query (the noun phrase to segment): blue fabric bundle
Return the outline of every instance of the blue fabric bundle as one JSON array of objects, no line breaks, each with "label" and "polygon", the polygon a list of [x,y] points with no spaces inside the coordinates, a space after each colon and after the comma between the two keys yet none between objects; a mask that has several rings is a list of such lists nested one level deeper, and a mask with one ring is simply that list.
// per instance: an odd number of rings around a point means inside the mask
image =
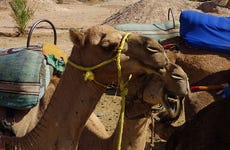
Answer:
[{"label": "blue fabric bundle", "polygon": [[230,17],[221,17],[203,13],[198,12],[189,10],[182,11],[182,12],[180,16],[180,35],[185,41],[189,46],[218,52],[230,53]]}]

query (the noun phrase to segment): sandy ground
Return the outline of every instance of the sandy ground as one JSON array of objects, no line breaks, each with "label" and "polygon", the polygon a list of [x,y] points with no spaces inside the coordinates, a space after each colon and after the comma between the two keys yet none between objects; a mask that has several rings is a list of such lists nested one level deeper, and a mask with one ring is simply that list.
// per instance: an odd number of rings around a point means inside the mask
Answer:
[{"label": "sandy ground", "polygon": [[[51,0],[40,0],[38,1],[31,1],[30,4],[36,10],[33,18],[28,24],[29,28],[36,20],[41,19],[48,19],[54,24],[57,29],[58,37],[58,44],[64,51],[68,53],[71,49],[72,45],[69,39],[68,30],[70,28],[82,28],[89,27],[93,25],[100,24],[108,17],[119,10],[121,8],[134,2],[138,0],[124,0],[118,3],[116,0],[111,0],[106,2],[93,4],[91,3],[85,3],[74,0],[65,0],[63,4],[57,4]],[[0,1],[0,32],[5,32],[14,33],[16,30],[15,26],[17,25],[10,15],[11,13],[10,8],[6,7],[7,3],[6,1]],[[44,41],[53,42],[52,35],[52,30],[48,29],[44,31],[38,29],[34,31],[33,37],[31,42],[32,44],[41,43]],[[1,37],[0,43],[0,47],[13,47],[21,45],[25,45],[26,41],[26,37],[13,38]],[[46,24],[42,22],[41,26],[45,26],[50,27]]]}]

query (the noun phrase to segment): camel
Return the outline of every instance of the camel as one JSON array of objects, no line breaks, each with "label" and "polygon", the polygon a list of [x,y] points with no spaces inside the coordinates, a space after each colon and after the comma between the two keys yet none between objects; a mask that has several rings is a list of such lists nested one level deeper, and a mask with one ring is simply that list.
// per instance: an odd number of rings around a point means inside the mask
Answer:
[{"label": "camel", "polygon": [[229,99],[224,101],[216,101],[212,103],[197,113],[192,119],[188,121],[173,133],[168,142],[166,146],[166,150],[182,150],[187,149],[214,150],[216,149],[225,150],[229,149],[230,145],[230,134],[229,130],[230,120],[228,116],[225,115],[230,114],[230,103]]},{"label": "camel", "polygon": [[[173,12],[175,20],[179,20],[180,15],[182,10],[191,9],[196,9],[200,3],[196,3],[188,1],[177,1],[165,0],[164,2],[155,0],[141,0],[124,8],[120,10],[116,13],[104,20],[103,24],[111,25],[114,26],[120,24],[132,23],[145,24],[150,24],[159,23],[167,21],[168,15],[168,9],[171,8]],[[180,65],[188,75],[190,84],[193,84],[204,78],[209,75],[214,73],[229,69],[230,63],[230,56],[223,53],[214,52],[202,49],[197,49],[190,47],[185,43],[181,37],[176,37],[171,39],[167,39],[166,41],[162,41],[162,45],[170,43],[177,44],[179,49],[179,53],[177,53],[176,60],[176,64]],[[214,14],[216,15],[225,16],[229,16],[229,11],[226,7],[222,14]]]},{"label": "camel", "polygon": [[[230,59],[229,55],[221,53],[213,52],[199,49],[195,49],[186,45],[180,37],[169,39],[163,42],[162,45],[168,44],[169,43],[173,43],[177,44],[178,52],[173,55],[176,64],[180,65],[188,75],[190,85],[219,85],[224,83],[229,82],[229,69],[230,63],[229,59]],[[187,120],[191,120],[192,116],[199,112],[202,109],[216,100],[220,100],[220,96],[216,95],[217,90],[212,91],[204,91],[190,92],[188,96],[187,95],[184,102],[185,118]],[[157,122],[155,126],[158,133],[160,130],[166,131],[170,132],[161,132],[163,134],[159,136],[163,139],[168,140],[169,138],[176,128],[169,123],[165,122]]]},{"label": "camel", "polygon": [[[93,111],[98,101],[106,89],[103,85],[107,85],[113,83],[117,83],[118,79],[118,73],[114,57],[117,57],[117,49],[123,36],[127,35],[126,33],[116,30],[110,26],[105,25],[103,26],[94,26],[86,30],[82,31],[70,29],[70,38],[74,45],[67,65],[63,75],[57,87],[43,116],[33,130],[29,133],[22,137],[11,137],[5,136],[1,137],[3,147],[7,149],[73,149],[77,148],[80,135],[88,118]],[[127,80],[132,73],[132,78],[130,82],[139,75],[146,74],[151,74],[157,70],[165,67],[168,62],[168,60],[161,45],[155,41],[149,38],[134,34],[129,34],[128,39],[121,41],[124,42],[124,48],[121,55],[122,76],[124,80]],[[84,73],[86,72],[78,68],[77,65],[90,67],[97,65],[103,61],[107,61],[102,66],[90,72]],[[86,77],[85,75],[91,75],[89,79],[95,79],[92,81],[85,81]]]},{"label": "camel", "polygon": [[[190,120],[200,111],[209,105],[215,102],[216,101],[222,101],[221,95],[220,94],[216,94],[220,91],[220,89],[216,89],[218,90],[202,91],[190,92],[185,98],[184,102],[184,106],[185,120]],[[226,83],[230,83],[229,77],[230,73],[230,70],[224,70],[226,71],[221,71],[210,75],[201,80],[194,85],[218,85]],[[158,133],[160,133],[160,137],[165,140],[169,140],[170,137],[177,128],[180,128],[180,125],[179,127],[175,127],[166,122],[157,122],[155,126]],[[166,132],[160,132],[162,131],[168,131]]]},{"label": "camel", "polygon": [[[170,91],[171,94],[183,97],[189,93],[188,84],[188,79],[186,74],[181,67],[175,64],[169,63],[166,67],[167,72],[163,77],[155,76],[148,77],[146,81],[146,76],[137,79],[130,84],[129,84],[128,88],[130,92],[128,93],[126,101],[126,115],[125,120],[123,137],[121,149],[124,150],[142,150],[145,148],[148,129],[150,122],[151,106],[156,104],[160,104],[165,105],[163,99],[165,92],[165,90]],[[104,150],[111,149],[109,150],[117,149],[116,140],[118,138],[119,130],[119,124],[116,128],[112,135],[110,137],[107,133],[104,126],[96,116],[93,113],[86,124],[86,127],[81,135],[78,150],[86,150],[90,149],[99,150]]]},{"label": "camel", "polygon": [[[230,56],[223,53],[214,52],[207,50],[190,47],[185,43],[181,37],[177,37],[175,38],[166,40],[161,43],[162,45],[167,44],[176,44],[178,48],[177,52],[175,56],[175,63],[181,66],[187,74],[191,85],[198,85],[199,82],[209,76],[229,69],[230,63]],[[163,12],[167,12],[167,7],[162,6],[170,6],[174,12],[175,20],[179,20],[180,13],[181,9],[186,9],[197,8],[199,3],[189,3],[189,6],[187,1],[183,3],[178,1],[164,1],[165,3],[158,1],[150,2],[150,0],[142,0],[121,10],[117,13],[111,16],[104,21],[103,24],[108,24],[114,26],[118,24],[129,23],[151,23],[165,22],[167,13],[159,13],[165,17],[155,17],[158,12],[162,12],[164,7],[165,10]],[[185,100],[185,110],[186,120],[188,119],[200,110],[204,106],[206,106],[216,100],[213,97],[214,94],[206,91],[200,91],[202,92],[191,93]],[[167,140],[175,128],[169,124],[158,122],[156,125],[159,130],[167,131],[171,132],[162,136]],[[225,15],[229,12],[226,8],[225,11],[220,11],[224,13],[218,14],[219,15]],[[135,17],[130,15],[130,11],[135,11]],[[221,82],[217,82],[214,84],[219,84],[228,78],[222,78]],[[169,5],[173,3],[173,4],[178,3],[178,5]],[[183,5],[183,7],[180,6]]]}]

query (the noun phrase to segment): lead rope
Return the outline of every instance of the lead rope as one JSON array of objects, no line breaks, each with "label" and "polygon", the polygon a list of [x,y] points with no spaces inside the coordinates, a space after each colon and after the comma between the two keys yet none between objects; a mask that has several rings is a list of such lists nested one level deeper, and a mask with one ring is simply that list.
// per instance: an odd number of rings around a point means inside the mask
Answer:
[{"label": "lead rope", "polygon": [[117,60],[118,77],[118,81],[121,95],[121,105],[120,120],[120,124],[118,140],[117,150],[121,150],[122,137],[123,133],[124,121],[125,105],[125,97],[128,93],[128,90],[126,86],[127,86],[129,80],[131,79],[132,75],[130,75],[128,81],[126,82],[123,81],[121,69],[121,65],[120,61],[121,53],[124,48],[125,43],[127,39],[130,34],[131,33],[126,33],[122,40],[120,45],[118,49]]}]

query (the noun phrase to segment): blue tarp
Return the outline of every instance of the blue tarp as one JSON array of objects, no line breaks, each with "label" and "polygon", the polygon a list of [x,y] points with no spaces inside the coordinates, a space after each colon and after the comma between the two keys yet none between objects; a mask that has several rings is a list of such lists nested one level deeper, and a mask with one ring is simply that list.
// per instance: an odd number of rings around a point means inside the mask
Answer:
[{"label": "blue tarp", "polygon": [[230,17],[222,17],[198,12],[189,10],[182,11],[182,12],[180,16],[180,36],[184,39],[186,43],[192,47],[210,50],[218,52],[222,52],[230,54]]}]

